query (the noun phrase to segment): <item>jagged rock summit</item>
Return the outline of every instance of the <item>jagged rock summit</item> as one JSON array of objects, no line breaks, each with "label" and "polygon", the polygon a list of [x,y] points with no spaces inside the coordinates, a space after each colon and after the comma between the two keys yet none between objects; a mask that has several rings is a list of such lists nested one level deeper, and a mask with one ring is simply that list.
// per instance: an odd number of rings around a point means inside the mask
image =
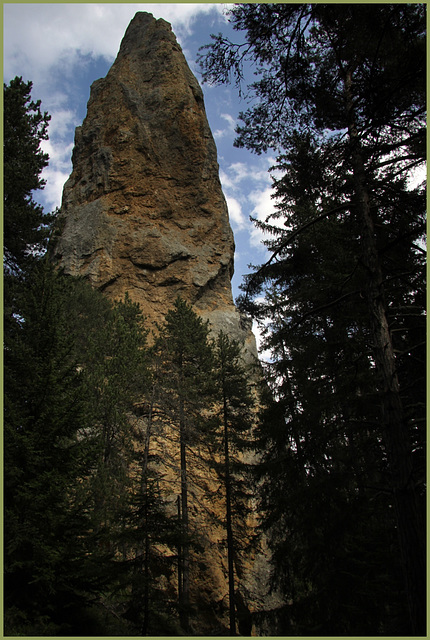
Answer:
[{"label": "jagged rock summit", "polygon": [[169,23],[139,11],[131,22],[122,41],[118,55],[107,76],[92,83],[85,121],[76,129],[72,172],[64,188],[60,217],[60,232],[55,247],[54,259],[67,273],[86,276],[92,284],[113,299],[122,298],[127,290],[132,300],[140,304],[150,326],[161,320],[178,295],[191,303],[199,314],[210,321],[215,330],[223,329],[246,344],[248,354],[256,355],[255,341],[248,324],[234,306],[231,289],[231,277],[233,273],[234,240],[220,183],[216,148],[205,113],[202,90],[189,68]]}]

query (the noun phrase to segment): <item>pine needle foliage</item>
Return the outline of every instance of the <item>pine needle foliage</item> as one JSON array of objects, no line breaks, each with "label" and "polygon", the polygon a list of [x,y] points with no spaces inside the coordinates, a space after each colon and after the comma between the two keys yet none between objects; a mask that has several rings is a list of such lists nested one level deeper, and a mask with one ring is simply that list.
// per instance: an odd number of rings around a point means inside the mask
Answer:
[{"label": "pine needle foliage", "polygon": [[425,634],[424,475],[424,384],[425,195],[423,185],[411,186],[411,173],[425,161],[425,7],[418,5],[243,4],[228,10],[229,20],[240,36],[237,44],[218,34],[200,58],[205,79],[211,83],[234,81],[242,92],[248,67],[255,68],[254,81],[246,85],[250,107],[239,115],[236,144],[258,153],[274,150],[277,155],[273,182],[276,212],[255,223],[264,234],[270,258],[246,277],[241,305],[259,320],[273,358],[266,371],[274,399],[260,430],[263,463],[260,469],[261,505],[274,553],[274,579],[284,592],[285,604],[280,613],[281,633],[304,635],[403,633]]}]

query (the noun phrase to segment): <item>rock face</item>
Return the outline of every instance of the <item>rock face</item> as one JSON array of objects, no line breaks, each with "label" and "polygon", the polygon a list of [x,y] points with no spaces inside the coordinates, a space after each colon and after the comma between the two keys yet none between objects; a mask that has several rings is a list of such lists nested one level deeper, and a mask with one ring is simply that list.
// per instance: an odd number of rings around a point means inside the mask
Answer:
[{"label": "rock face", "polygon": [[228,218],[228,211],[219,180],[216,148],[206,117],[201,88],[189,68],[169,24],[146,13],[137,13],[127,29],[116,60],[106,76],[93,83],[86,117],[82,126],[76,129],[72,173],[64,188],[60,218],[63,224],[55,258],[67,273],[85,275],[94,286],[102,290],[111,298],[122,298],[127,290],[132,300],[139,302],[150,324],[161,319],[178,295],[192,304],[197,312],[209,320],[216,330],[223,328],[246,342],[251,353],[256,354],[252,336],[233,304],[230,281],[233,271],[234,241]]},{"label": "rock face", "polygon": [[[213,331],[223,330],[243,343],[249,361],[257,355],[255,340],[248,321],[240,315],[233,302],[231,284],[233,270],[234,240],[219,179],[216,149],[206,116],[201,88],[189,68],[169,24],[146,13],[137,13],[126,31],[117,58],[106,77],[93,83],[85,121],[76,130],[72,172],[64,188],[58,233],[52,257],[66,273],[84,276],[111,299],[121,299],[127,291],[132,300],[139,303],[150,326],[162,320],[178,295],[192,304],[196,312],[210,321]],[[202,610],[219,611],[208,625],[203,614],[193,622],[196,635],[211,635],[224,631],[228,613],[225,604],[228,592],[225,550],[217,543],[219,532],[214,531],[209,538],[199,566],[205,567],[196,584]],[[251,631],[250,611],[270,607],[264,585],[269,570],[265,553],[256,554],[242,570],[238,594],[238,603],[248,636]]]}]

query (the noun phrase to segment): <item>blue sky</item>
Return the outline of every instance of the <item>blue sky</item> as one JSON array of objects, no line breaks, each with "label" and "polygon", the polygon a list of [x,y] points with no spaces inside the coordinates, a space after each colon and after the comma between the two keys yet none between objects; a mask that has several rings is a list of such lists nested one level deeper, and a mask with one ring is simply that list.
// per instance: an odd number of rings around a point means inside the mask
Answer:
[{"label": "blue sky", "polygon": [[[48,111],[52,117],[49,129],[50,140],[44,146],[50,157],[50,164],[43,174],[48,183],[38,199],[48,212],[61,204],[62,188],[71,171],[71,158],[75,127],[81,124],[85,116],[91,82],[105,76],[115,58],[127,26],[137,11],[147,11],[170,22],[191,69],[201,84],[201,77],[196,60],[199,47],[210,42],[210,34],[221,32],[237,40],[238,36],[228,24],[224,12],[226,4],[128,4],[124,3],[84,4],[79,3],[57,4],[36,4],[4,3],[4,83],[8,82],[17,75],[33,82],[32,98],[42,100],[42,109]],[[261,244],[262,236],[250,221],[249,216],[265,219],[273,210],[273,202],[270,197],[271,182],[268,170],[274,160],[274,156],[257,156],[245,150],[233,148],[234,131],[239,111],[246,109],[247,103],[239,100],[235,87],[210,87],[202,84],[208,118],[217,146],[221,180],[229,208],[230,218],[236,241],[235,272],[232,285],[234,298],[240,293],[238,289],[249,263],[258,264],[264,261],[267,252]]]}]

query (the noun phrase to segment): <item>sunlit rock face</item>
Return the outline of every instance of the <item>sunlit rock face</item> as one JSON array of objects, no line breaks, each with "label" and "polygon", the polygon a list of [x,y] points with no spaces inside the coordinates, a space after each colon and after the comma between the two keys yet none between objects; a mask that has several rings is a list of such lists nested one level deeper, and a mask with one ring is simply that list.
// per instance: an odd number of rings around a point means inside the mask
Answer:
[{"label": "sunlit rock face", "polygon": [[72,173],[64,188],[60,218],[63,226],[55,251],[55,258],[67,273],[83,275],[111,298],[122,298],[127,290],[133,300],[139,302],[150,325],[161,319],[178,295],[193,304],[196,311],[209,320],[216,330],[223,329],[248,342],[248,347],[255,354],[255,344],[233,303],[230,280],[233,272],[234,240],[220,183],[216,149],[206,116],[201,88],[189,68],[169,24],[146,13],[137,13],[126,31],[117,57],[106,77],[93,82],[85,121],[76,129]]},{"label": "sunlit rock face", "polygon": [[[84,276],[111,299],[122,299],[127,291],[132,300],[139,303],[150,328],[160,323],[179,295],[193,305],[196,312],[209,321],[214,332],[222,330],[243,344],[246,359],[251,362],[257,355],[255,341],[249,321],[240,314],[233,303],[231,284],[233,269],[234,241],[225,200],[221,189],[215,144],[207,121],[201,88],[189,68],[169,24],[146,13],[137,13],[127,29],[117,57],[106,77],[93,83],[85,121],[76,129],[72,172],[65,186],[52,258],[68,274]],[[202,550],[192,569],[191,580],[196,611],[193,618],[193,632],[199,635],[225,635],[228,622],[228,591],[225,531],[222,526],[212,529],[201,506],[204,495],[190,498],[194,525],[201,533]],[[252,552],[237,568],[236,586],[241,633],[261,635],[250,614],[272,607],[267,594],[268,563],[266,551]],[[172,509],[180,492],[180,484],[169,475]],[[224,500],[220,497],[204,507],[219,512],[218,517],[223,520]],[[215,486],[217,481],[208,476],[204,481]]]}]

